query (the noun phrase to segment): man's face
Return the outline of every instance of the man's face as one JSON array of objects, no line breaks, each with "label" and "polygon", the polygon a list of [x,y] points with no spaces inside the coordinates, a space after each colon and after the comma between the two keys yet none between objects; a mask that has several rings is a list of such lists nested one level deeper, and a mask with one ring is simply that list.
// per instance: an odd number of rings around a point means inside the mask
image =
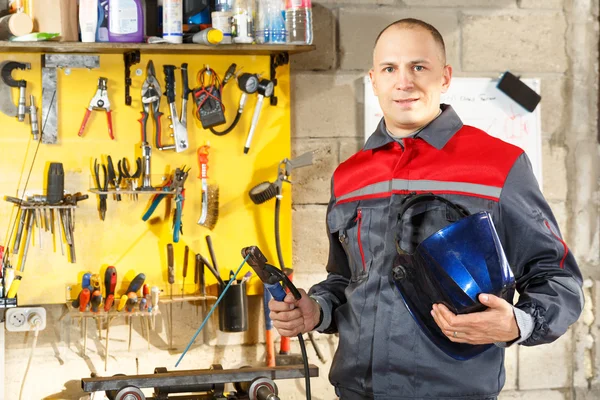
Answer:
[{"label": "man's face", "polygon": [[379,101],[388,130],[396,136],[405,136],[417,130],[427,124],[437,116],[439,109],[441,93],[445,93],[449,86],[452,73],[451,67],[444,64],[442,50],[435,41],[431,33],[420,27],[393,26],[386,30],[381,36],[375,48],[373,58],[373,67],[369,73],[372,83],[373,90]]}]

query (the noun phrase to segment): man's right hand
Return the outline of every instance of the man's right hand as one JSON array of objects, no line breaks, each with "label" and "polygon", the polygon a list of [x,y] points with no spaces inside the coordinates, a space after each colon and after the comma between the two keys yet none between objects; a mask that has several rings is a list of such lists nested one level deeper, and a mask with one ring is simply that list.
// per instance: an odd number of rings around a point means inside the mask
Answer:
[{"label": "man's right hand", "polygon": [[318,324],[320,317],[320,307],[316,301],[307,295],[303,289],[297,289],[301,294],[301,300],[295,300],[294,296],[290,293],[287,294],[283,301],[278,301],[271,299],[268,305],[270,310],[270,317],[273,322],[273,325],[282,336],[289,337],[297,336],[298,334],[308,332],[314,329]]}]

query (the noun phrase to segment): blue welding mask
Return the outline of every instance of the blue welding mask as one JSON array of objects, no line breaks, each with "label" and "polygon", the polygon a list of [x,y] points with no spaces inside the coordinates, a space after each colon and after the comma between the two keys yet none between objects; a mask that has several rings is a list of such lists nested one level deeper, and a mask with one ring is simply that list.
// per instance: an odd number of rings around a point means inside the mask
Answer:
[{"label": "blue welding mask", "polygon": [[444,198],[431,194],[409,196],[400,212],[396,237],[397,255],[391,276],[407,308],[420,328],[433,343],[446,354],[457,360],[469,360],[494,345],[474,345],[451,342],[437,325],[430,313],[433,304],[443,304],[456,315],[482,311],[487,308],[478,301],[478,294],[487,293],[503,298],[511,304],[514,293],[515,281],[489,213],[481,212],[471,215],[464,209]]}]

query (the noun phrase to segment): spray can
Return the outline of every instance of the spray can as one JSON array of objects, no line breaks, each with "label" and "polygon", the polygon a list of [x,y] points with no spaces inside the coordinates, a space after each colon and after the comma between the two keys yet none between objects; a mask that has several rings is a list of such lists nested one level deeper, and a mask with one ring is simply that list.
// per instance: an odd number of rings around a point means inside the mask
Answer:
[{"label": "spray can", "polygon": [[163,39],[168,42],[178,44],[183,42],[183,0],[163,0]]},{"label": "spray can", "polygon": [[192,42],[198,44],[211,45],[215,45],[220,43],[223,39],[223,34],[220,30],[213,28],[207,28],[193,35]]},{"label": "spray can", "polygon": [[212,27],[219,30],[223,33],[223,38],[220,44],[230,44],[232,41],[232,28],[231,21],[234,14],[230,11],[216,11],[211,13]]}]

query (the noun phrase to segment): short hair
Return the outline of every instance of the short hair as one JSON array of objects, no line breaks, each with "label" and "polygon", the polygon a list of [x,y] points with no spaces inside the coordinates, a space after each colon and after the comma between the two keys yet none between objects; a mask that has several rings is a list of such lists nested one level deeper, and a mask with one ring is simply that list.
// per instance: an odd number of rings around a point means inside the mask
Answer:
[{"label": "short hair", "polygon": [[392,27],[397,26],[399,27],[402,26],[409,28],[419,27],[424,29],[430,33],[436,43],[440,48],[442,52],[442,60],[445,65],[446,61],[446,55],[445,44],[442,36],[436,28],[430,24],[421,20],[413,18],[405,18],[396,21],[390,24],[383,29],[378,35],[375,41],[374,48],[375,48],[380,38],[385,31]]}]

